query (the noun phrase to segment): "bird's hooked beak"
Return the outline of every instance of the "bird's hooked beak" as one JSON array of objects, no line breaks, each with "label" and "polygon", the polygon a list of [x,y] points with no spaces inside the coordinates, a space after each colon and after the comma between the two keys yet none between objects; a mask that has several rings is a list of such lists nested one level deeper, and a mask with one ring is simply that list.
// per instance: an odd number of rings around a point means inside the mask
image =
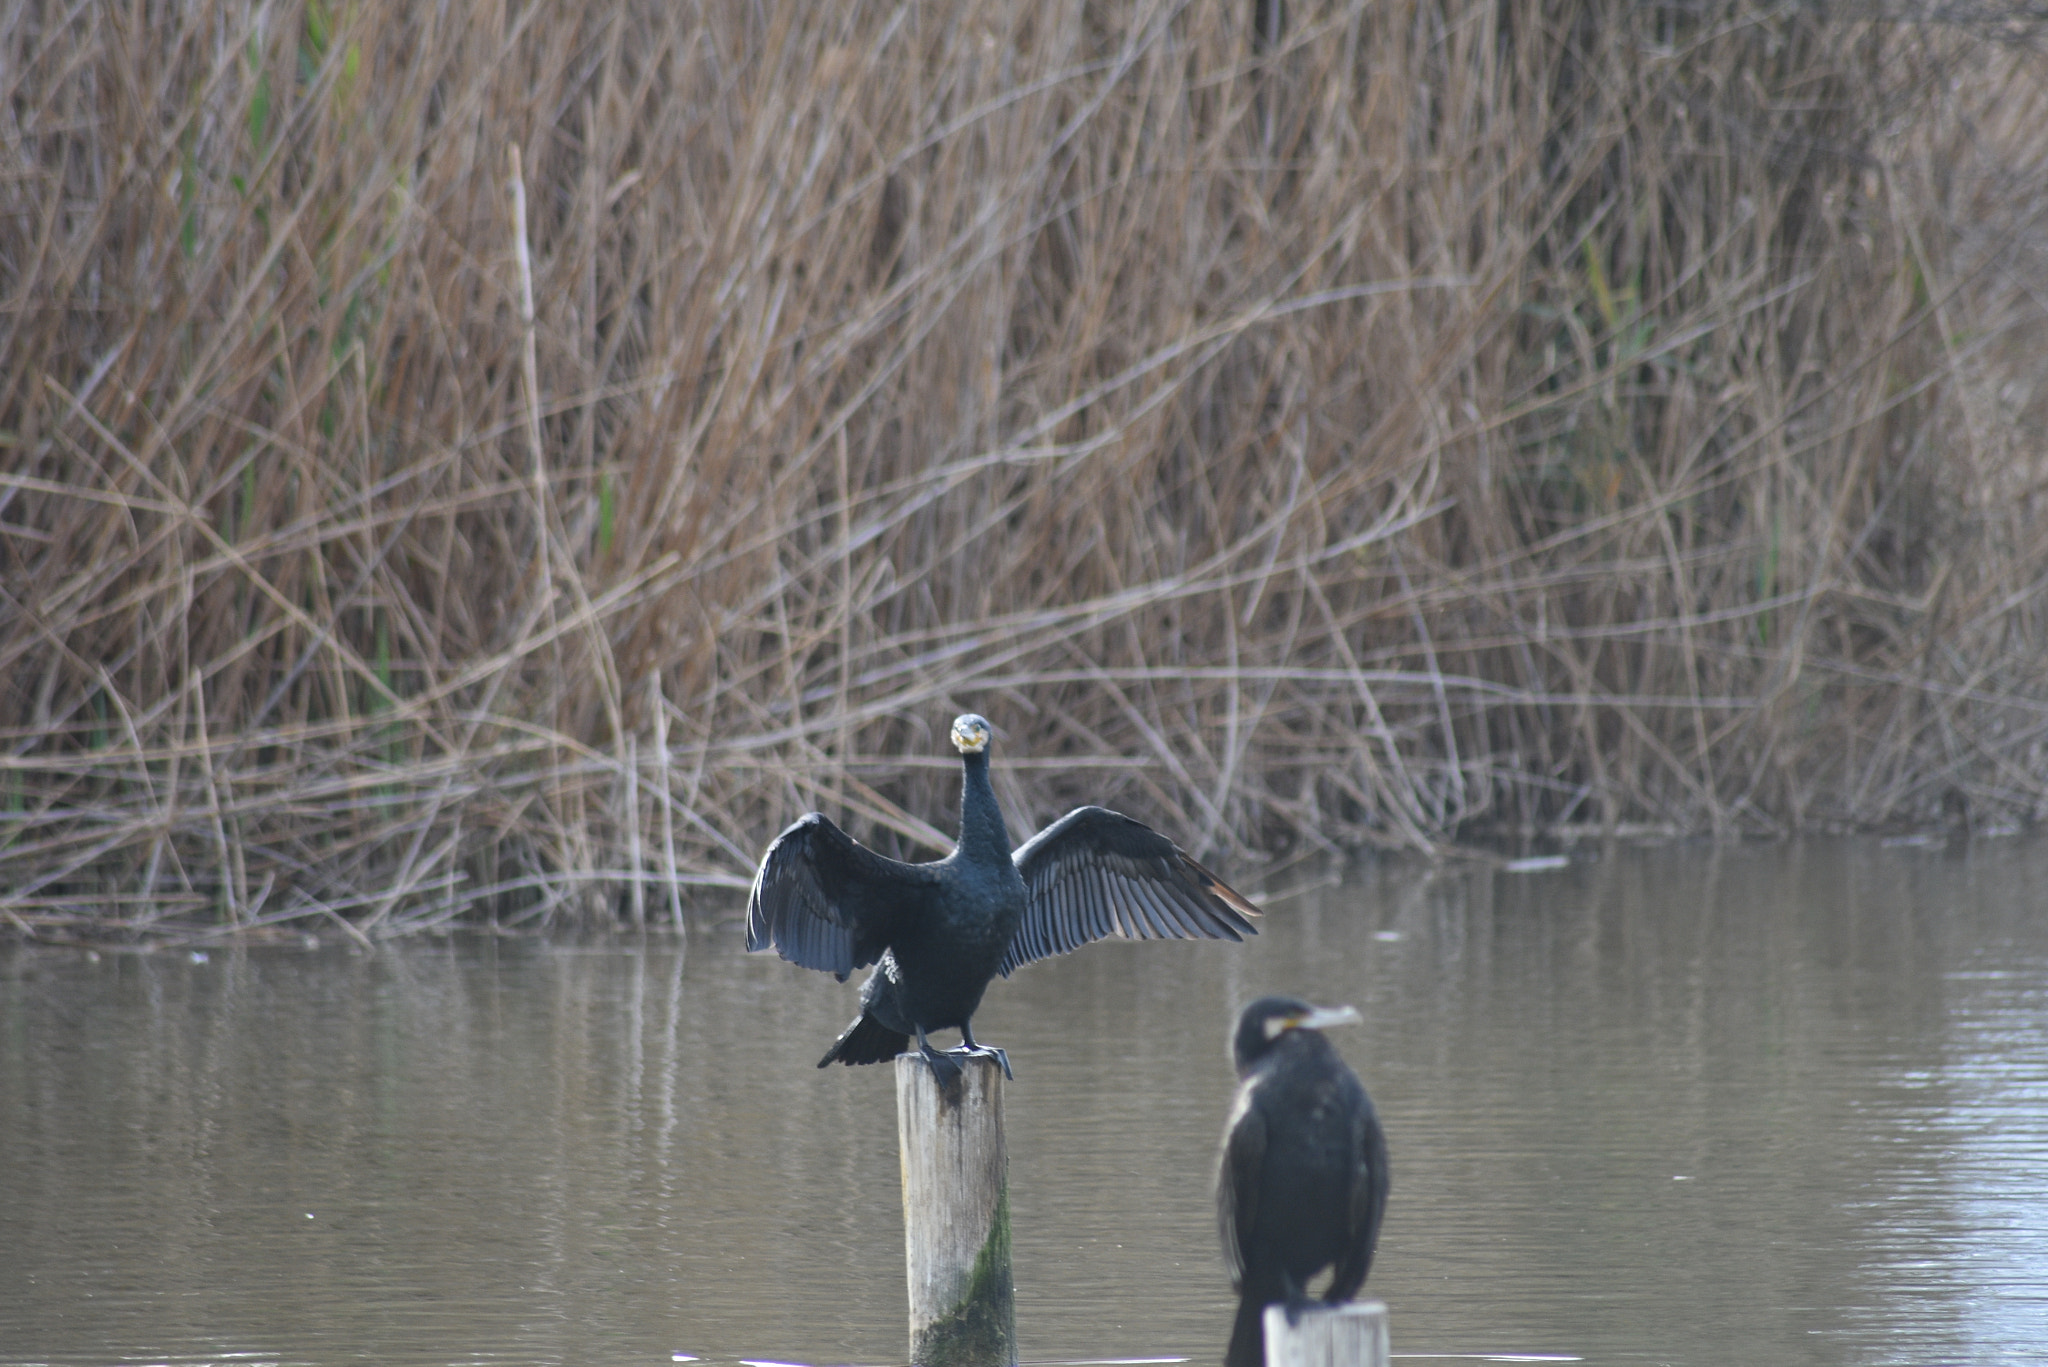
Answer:
[{"label": "bird's hooked beak", "polygon": [[1276,1039],[1286,1031],[1300,1029],[1320,1030],[1340,1025],[1362,1023],[1362,1016],[1353,1006],[1346,1005],[1335,1007],[1313,1007],[1304,1012],[1273,1017],[1264,1024],[1268,1039]]},{"label": "bird's hooked beak", "polygon": [[951,730],[951,741],[962,755],[979,754],[986,750],[991,738],[992,731],[990,725],[984,718],[974,714],[965,714],[954,719]]}]

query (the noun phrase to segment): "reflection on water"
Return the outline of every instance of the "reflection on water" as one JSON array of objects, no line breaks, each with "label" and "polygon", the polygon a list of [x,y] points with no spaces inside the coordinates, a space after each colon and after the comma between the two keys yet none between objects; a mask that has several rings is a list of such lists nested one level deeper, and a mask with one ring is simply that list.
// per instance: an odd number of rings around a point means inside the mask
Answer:
[{"label": "reflection on water", "polygon": [[[1844,843],[1620,853],[1560,870],[1394,872],[1278,902],[1251,945],[1099,945],[996,984],[977,1023],[1018,1065],[1008,1097],[1020,1347],[1031,1362],[1217,1360],[1231,1311],[1213,1226],[1210,1165],[1231,1085],[1224,1040],[1236,1007],[1270,989],[1360,1006],[1369,1024],[1337,1041],[1372,1089],[1393,1144],[1394,1194],[1370,1291],[1390,1302],[1397,1355],[1706,1364],[1991,1361],[2035,1354],[2048,1326],[2048,923],[2038,906],[2048,847],[2004,842],[1951,851]],[[450,1363],[893,1362],[903,1353],[905,1304],[890,1070],[810,1067],[853,1010],[853,988],[740,949],[729,922],[688,941],[575,949],[500,942],[358,955],[339,947],[99,959],[31,949],[0,954],[0,1362]]]}]

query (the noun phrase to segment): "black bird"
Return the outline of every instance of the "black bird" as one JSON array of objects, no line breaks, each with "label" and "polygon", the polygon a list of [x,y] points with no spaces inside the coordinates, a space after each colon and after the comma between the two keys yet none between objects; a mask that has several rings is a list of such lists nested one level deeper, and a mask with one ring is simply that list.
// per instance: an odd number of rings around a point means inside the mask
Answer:
[{"label": "black bird", "polygon": [[1006,1054],[976,1044],[969,1023],[992,977],[1105,937],[1242,940],[1259,910],[1167,839],[1138,821],[1098,806],[1078,807],[1014,851],[989,779],[990,724],[977,714],[956,717],[950,735],[963,760],[960,837],[954,853],[934,863],[892,861],[860,845],[819,812],[808,813],[781,833],[767,850],[753,884],[748,907],[748,950],[774,947],[786,960],[845,979],[854,968],[879,964],[861,989],[861,1013],[817,1065],[879,1063],[905,1051],[912,1036],[943,1085],[951,1086],[962,1065],[931,1047],[927,1033],[957,1027],[963,1043],[949,1054],[993,1054],[1011,1076]]},{"label": "black bird", "polygon": [[1255,1001],[1242,1012],[1233,1041],[1234,1063],[1241,1081],[1225,1128],[1217,1192],[1222,1248],[1240,1301],[1226,1355],[1226,1367],[1261,1367],[1265,1359],[1261,1318],[1267,1305],[1284,1303],[1291,1324],[1311,1302],[1305,1287],[1324,1267],[1335,1267],[1322,1301],[1335,1304],[1354,1297],[1370,1270],[1390,1181],[1385,1138],[1365,1089],[1320,1030],[1361,1020],[1353,1007],[1318,1008],[1297,999],[1275,996]]}]

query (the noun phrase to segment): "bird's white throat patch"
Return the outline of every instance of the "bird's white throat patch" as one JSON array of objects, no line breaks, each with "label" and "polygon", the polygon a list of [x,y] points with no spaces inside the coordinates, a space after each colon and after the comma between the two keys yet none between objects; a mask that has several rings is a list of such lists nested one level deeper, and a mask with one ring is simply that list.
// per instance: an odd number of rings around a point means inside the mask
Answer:
[{"label": "bird's white throat patch", "polygon": [[991,728],[984,718],[972,714],[957,717],[952,726],[950,739],[961,754],[975,754],[986,750],[991,736]]}]

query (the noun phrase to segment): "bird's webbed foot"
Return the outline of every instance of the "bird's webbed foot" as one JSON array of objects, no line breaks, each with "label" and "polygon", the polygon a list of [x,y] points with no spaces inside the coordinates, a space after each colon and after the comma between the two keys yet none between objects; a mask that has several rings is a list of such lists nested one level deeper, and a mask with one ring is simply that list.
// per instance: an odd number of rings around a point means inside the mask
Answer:
[{"label": "bird's webbed foot", "polygon": [[982,1045],[975,1041],[968,1026],[961,1027],[962,1043],[952,1052],[974,1057],[993,1057],[999,1064],[1007,1080],[1014,1081],[1014,1073],[1008,1060],[1006,1051],[999,1047]]},{"label": "bird's webbed foot", "polygon": [[952,1096],[958,1092],[964,1073],[961,1063],[931,1046],[920,1029],[918,1037],[918,1048],[921,1055],[931,1069],[942,1093]]},{"label": "bird's webbed foot", "polygon": [[1001,1068],[1007,1080],[1014,1081],[1014,1073],[1008,1061],[1006,1051],[999,1047],[963,1044],[945,1052],[964,1057],[993,1057]]}]

